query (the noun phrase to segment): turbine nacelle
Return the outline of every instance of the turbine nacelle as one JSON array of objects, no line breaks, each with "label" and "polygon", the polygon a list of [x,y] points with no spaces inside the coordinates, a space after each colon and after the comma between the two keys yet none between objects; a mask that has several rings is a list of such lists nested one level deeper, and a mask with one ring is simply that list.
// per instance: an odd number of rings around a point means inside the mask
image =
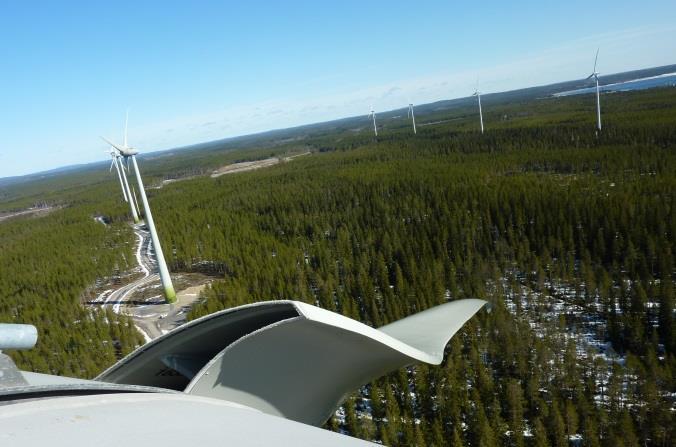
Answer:
[{"label": "turbine nacelle", "polygon": [[112,142],[106,138],[102,136],[101,138],[106,142],[112,146],[121,156],[127,157],[136,155],[140,152],[139,151],[131,147],[125,146],[120,146]]},{"label": "turbine nacelle", "polygon": [[136,155],[140,152],[139,151],[133,148],[127,148],[124,150],[120,150],[120,153],[124,156],[126,157]]},{"label": "turbine nacelle", "polygon": [[591,74],[585,79],[588,80],[594,78],[596,80],[598,80],[598,75],[601,73],[595,72]]},{"label": "turbine nacelle", "polygon": [[594,67],[592,73],[585,79],[588,80],[592,78],[594,78],[598,83],[598,77],[599,73],[596,70],[598,59],[599,49],[597,49],[597,52],[595,58]]}]

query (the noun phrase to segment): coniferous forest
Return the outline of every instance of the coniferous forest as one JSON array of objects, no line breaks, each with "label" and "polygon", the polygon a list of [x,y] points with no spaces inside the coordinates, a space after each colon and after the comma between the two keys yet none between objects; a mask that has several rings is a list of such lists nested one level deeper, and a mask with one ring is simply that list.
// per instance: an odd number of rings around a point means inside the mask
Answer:
[{"label": "coniferous forest", "polygon": [[[308,302],[376,327],[449,300],[476,296],[490,303],[451,340],[443,365],[405,368],[355,391],[325,427],[388,445],[555,446],[668,446],[676,440],[676,332],[674,328],[676,203],[676,90],[657,89],[641,92],[604,95],[604,130],[596,134],[591,96],[498,103],[485,99],[486,134],[478,133],[474,108],[468,106],[421,116],[415,137],[404,118],[385,121],[376,141],[366,121],[360,127],[311,132],[295,141],[275,144],[255,139],[250,146],[197,153],[180,163],[155,160],[141,166],[150,184],[190,174],[191,178],[147,191],[171,271],[200,272],[215,278],[188,317],[195,318],[225,308],[262,300],[292,299]],[[0,320],[36,324],[41,334],[33,351],[10,353],[21,367],[41,372],[91,377],[143,342],[129,318],[82,307],[83,295],[99,280],[133,268],[133,236],[113,176],[107,177],[88,174],[81,184],[69,180],[68,187],[46,195],[55,210],[43,216],[0,221]],[[232,161],[295,153],[312,153],[265,169],[213,178],[197,175]],[[4,210],[37,200],[41,193],[37,187],[28,193],[5,192]]]}]

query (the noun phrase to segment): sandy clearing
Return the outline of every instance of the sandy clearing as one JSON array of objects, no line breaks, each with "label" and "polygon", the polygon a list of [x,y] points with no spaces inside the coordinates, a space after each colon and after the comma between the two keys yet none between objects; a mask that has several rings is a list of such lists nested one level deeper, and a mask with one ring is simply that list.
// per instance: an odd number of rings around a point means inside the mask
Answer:
[{"label": "sandy clearing", "polygon": [[43,208],[32,208],[12,213],[8,213],[4,214],[0,213],[0,222],[9,219],[16,217],[33,214],[37,215],[46,214],[55,209],[52,207],[45,207]]},{"label": "sandy clearing", "polygon": [[224,166],[218,169],[211,174],[212,179],[223,175],[249,171],[272,166],[277,164],[282,161],[287,162],[291,161],[295,158],[312,153],[308,151],[303,153],[282,158],[274,157],[261,160],[241,162]]},{"label": "sandy clearing", "polygon": [[275,165],[279,163],[280,159],[276,157],[261,160],[245,162],[236,163],[229,165],[224,166],[218,169],[214,173],[210,174],[213,179],[222,175],[230,174],[258,169]]}]

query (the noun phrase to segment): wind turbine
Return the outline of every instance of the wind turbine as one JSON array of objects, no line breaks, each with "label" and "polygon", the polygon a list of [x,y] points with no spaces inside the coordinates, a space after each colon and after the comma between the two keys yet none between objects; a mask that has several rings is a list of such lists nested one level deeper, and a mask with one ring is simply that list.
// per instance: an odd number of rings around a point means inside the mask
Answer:
[{"label": "wind turbine", "polygon": [[415,120],[413,104],[411,103],[409,103],[408,108],[408,117],[412,119],[412,122],[414,134],[417,134]]},{"label": "wind turbine", "polygon": [[481,99],[481,94],[478,90],[478,80],[477,82],[477,86],[475,89],[475,91],[472,96],[476,96],[478,100],[479,113],[480,119],[480,124],[481,132],[483,135],[484,131],[484,127],[482,114]]},{"label": "wind turbine", "polygon": [[117,172],[118,178],[123,195],[124,201],[128,202],[127,192],[123,182],[122,176],[118,162],[118,158],[117,151],[111,147],[110,154],[112,159],[110,168],[108,172],[112,172],[113,165],[115,167]]},{"label": "wind turbine", "polygon": [[601,121],[600,98],[599,82],[598,77],[599,73],[596,70],[599,50],[598,48],[595,59],[594,68],[592,74],[585,79],[587,80],[594,78],[596,87],[597,117],[597,130],[601,132],[602,126]]},{"label": "wind turbine", "polygon": [[[127,162],[131,159],[132,165],[134,169],[144,209],[146,223],[150,232],[152,242],[156,256],[159,270],[160,277],[164,290],[165,297],[168,303],[174,303],[176,300],[176,295],[167,266],[165,260],[148,201],[138,166],[135,156],[138,154],[138,150],[131,147],[127,144],[128,110],[125,125],[124,142],[121,146],[113,143],[104,137],[102,139],[114,147]],[[128,189],[129,197],[132,197]]]},{"label": "wind turbine", "polygon": [[371,109],[370,112],[367,116],[367,118],[371,118],[372,116],[373,121],[374,131],[376,138],[378,134],[377,133],[376,118],[376,114],[371,105]]},{"label": "wind turbine", "polygon": [[[131,192],[131,188],[129,186],[123,162],[119,160],[121,157],[118,152],[114,147],[111,147],[110,153],[113,159],[110,170],[112,171],[112,164],[115,164],[121,185],[125,201],[129,203],[133,219],[136,224],[139,222],[139,216],[135,199]],[[128,165],[127,170],[128,172]]]}]

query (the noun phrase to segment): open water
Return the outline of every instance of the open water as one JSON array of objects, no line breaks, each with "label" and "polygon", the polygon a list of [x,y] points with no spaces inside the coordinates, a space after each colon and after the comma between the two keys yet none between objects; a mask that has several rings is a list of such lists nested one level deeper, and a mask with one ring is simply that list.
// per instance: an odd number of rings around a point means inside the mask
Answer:
[{"label": "open water", "polygon": [[[676,73],[669,73],[657,76],[632,80],[619,83],[609,84],[600,86],[600,92],[613,92],[622,91],[641,90],[659,87],[676,87]],[[593,80],[589,80],[590,87],[557,93],[552,96],[567,96],[592,93],[595,92],[595,85],[593,85]]]}]

